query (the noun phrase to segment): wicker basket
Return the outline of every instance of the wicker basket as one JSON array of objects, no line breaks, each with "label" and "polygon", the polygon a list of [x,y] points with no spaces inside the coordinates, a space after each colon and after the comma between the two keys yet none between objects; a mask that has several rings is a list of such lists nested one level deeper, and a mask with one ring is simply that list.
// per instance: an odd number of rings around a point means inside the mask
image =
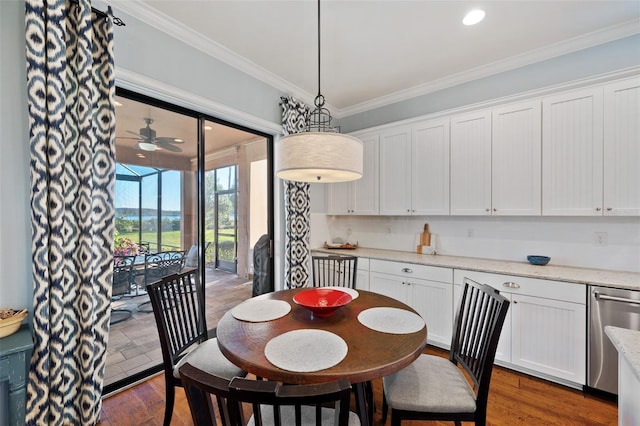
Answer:
[{"label": "wicker basket", "polygon": [[[25,309],[20,311],[14,311],[12,315],[0,320],[0,338],[6,337],[16,332],[20,327],[22,322],[28,315],[28,311]],[[1,311],[6,311],[5,309]]]}]

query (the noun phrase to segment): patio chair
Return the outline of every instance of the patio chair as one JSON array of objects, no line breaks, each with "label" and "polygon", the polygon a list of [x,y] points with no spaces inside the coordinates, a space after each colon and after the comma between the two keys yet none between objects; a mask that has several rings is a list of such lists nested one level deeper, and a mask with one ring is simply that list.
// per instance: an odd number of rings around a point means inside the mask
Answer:
[{"label": "patio chair", "polygon": [[347,287],[356,289],[357,256],[337,255],[316,255],[312,257],[312,267],[313,287],[334,286]]},{"label": "patio chair", "polygon": [[[144,285],[145,287],[168,276],[181,272],[185,263],[185,250],[178,251],[167,251],[145,255],[144,272]],[[153,311],[148,307],[150,301],[146,301],[138,304],[138,311],[149,313]]]},{"label": "patio chair", "polygon": [[[386,421],[387,411],[391,408],[391,426],[399,426],[402,420],[429,420],[452,421],[458,424],[463,421],[482,425],[486,424],[486,413],[489,387],[495,354],[501,332],[510,302],[494,288],[465,279],[463,293],[455,323],[455,328],[448,360],[434,355],[422,355],[414,362],[398,372],[383,378],[383,422]],[[473,386],[467,381],[465,374],[470,378]]]},{"label": "patio chair", "polygon": [[[119,300],[121,296],[130,294],[134,280],[133,269],[135,256],[124,256],[114,255],[113,274],[112,291],[111,302]],[[115,324],[126,320],[132,316],[132,311],[128,309],[119,309],[111,309],[110,324]]]},{"label": "patio chair", "polygon": [[146,286],[158,331],[163,360],[166,394],[166,402],[164,418],[164,426],[170,426],[175,397],[175,386],[183,386],[178,370],[184,363],[188,362],[207,372],[229,379],[245,374],[241,369],[230,362],[222,353],[215,338],[208,339],[206,322],[204,311],[203,289],[198,278],[198,271],[192,269],[179,274],[175,274]]},{"label": "patio chair", "polygon": [[217,425],[214,413],[214,403],[210,395],[214,395],[222,426],[245,426],[242,403],[248,403],[254,410],[248,424],[263,425],[311,425],[360,426],[360,421],[357,415],[349,410],[349,404],[351,387],[347,379],[319,384],[305,385],[284,385],[276,381],[258,380],[236,377],[231,380],[213,375],[196,367],[186,362],[179,370],[184,385],[194,424],[201,426],[213,426]]}]

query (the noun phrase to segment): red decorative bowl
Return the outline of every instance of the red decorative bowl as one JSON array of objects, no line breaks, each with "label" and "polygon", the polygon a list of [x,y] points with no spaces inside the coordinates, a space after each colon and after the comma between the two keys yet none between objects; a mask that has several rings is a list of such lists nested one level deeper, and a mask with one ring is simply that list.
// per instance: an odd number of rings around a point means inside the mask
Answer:
[{"label": "red decorative bowl", "polygon": [[304,307],[312,312],[314,316],[321,317],[327,317],[333,314],[334,311],[341,307],[346,305],[352,300],[352,296],[344,291],[324,288],[314,288],[297,293],[293,298],[293,301],[297,304]]}]

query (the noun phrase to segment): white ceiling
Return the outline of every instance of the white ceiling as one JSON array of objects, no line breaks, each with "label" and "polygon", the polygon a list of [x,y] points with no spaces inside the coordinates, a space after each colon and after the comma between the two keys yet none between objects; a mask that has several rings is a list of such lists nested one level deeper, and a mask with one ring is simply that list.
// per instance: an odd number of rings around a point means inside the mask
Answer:
[{"label": "white ceiling", "polygon": [[[339,117],[373,108],[620,38],[640,32],[640,0],[577,1],[539,0],[412,1],[394,0],[323,0],[321,5],[322,55],[321,89],[334,116]],[[311,103],[318,90],[317,55],[317,3],[312,0],[190,0],[110,0],[116,12],[120,9],[292,95]],[[464,14],[475,7],[486,10],[486,19],[476,26],[466,27],[461,22]]]}]

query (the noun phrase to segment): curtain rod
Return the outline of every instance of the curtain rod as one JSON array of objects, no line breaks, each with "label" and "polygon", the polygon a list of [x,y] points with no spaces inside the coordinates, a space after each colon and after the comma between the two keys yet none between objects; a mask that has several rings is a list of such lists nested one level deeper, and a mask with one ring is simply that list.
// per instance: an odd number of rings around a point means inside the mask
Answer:
[{"label": "curtain rod", "polygon": [[[111,6],[108,6],[108,8],[107,12],[102,11],[93,7],[91,8],[93,12],[97,14],[99,16],[105,18],[111,18],[113,22],[114,25],[119,26],[126,26],[125,22],[121,19],[113,15]],[[75,4],[77,5],[79,4],[79,0],[70,0],[70,2]]]}]

